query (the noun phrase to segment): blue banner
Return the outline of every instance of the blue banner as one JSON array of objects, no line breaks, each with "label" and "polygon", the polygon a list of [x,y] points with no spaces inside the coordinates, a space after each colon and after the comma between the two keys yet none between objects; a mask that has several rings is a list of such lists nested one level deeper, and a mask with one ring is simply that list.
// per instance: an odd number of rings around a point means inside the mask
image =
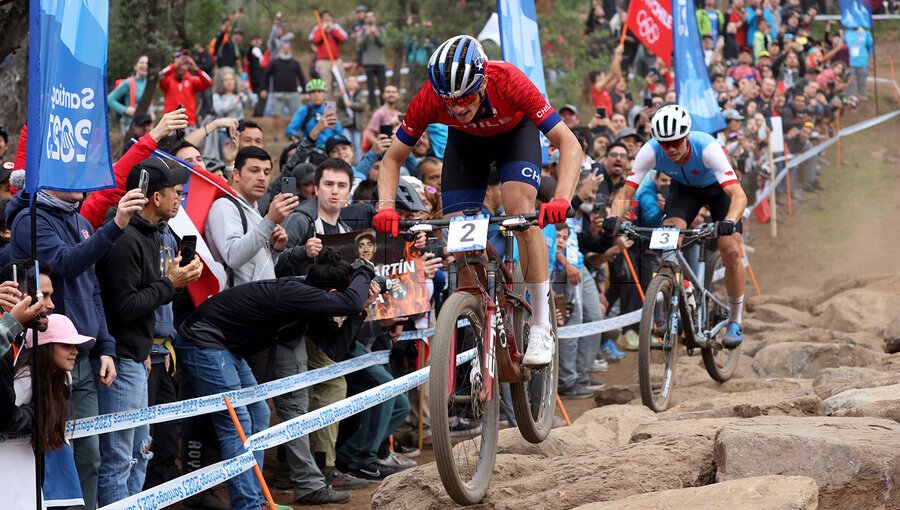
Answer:
[{"label": "blue banner", "polygon": [[726,128],[726,123],[721,113],[716,95],[711,86],[701,47],[701,41],[692,0],[674,0],[673,5],[673,26],[675,83],[678,104],[684,107],[690,112],[692,120],[692,130],[713,134]]},{"label": "blue banner", "polygon": [[109,1],[105,0],[31,0],[30,5],[28,127],[27,147],[26,190],[33,192],[41,188],[65,191],[90,191],[115,185],[110,157],[106,89]]},{"label": "blue banner", "polygon": [[841,18],[841,22],[844,27],[850,29],[863,28],[867,30],[872,30],[872,7],[871,0],[838,0],[838,2]]},{"label": "blue banner", "polygon": [[[538,88],[545,97],[547,96],[535,5],[533,0],[497,0],[501,46],[503,60],[511,63],[523,71]],[[544,166],[549,164],[549,141],[541,133],[542,157]]]}]

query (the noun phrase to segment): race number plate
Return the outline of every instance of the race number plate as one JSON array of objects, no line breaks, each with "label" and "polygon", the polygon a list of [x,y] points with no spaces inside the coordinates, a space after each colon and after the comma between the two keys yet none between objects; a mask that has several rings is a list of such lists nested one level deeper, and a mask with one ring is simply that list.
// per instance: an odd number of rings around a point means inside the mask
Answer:
[{"label": "race number plate", "polygon": [[479,215],[475,216],[462,216],[452,218],[449,226],[447,247],[449,252],[455,252],[481,250],[485,248],[486,244],[489,217],[485,215]]},{"label": "race number plate", "polygon": [[649,248],[652,250],[672,250],[676,248],[679,236],[679,231],[676,229],[658,228],[653,230],[651,237]]}]

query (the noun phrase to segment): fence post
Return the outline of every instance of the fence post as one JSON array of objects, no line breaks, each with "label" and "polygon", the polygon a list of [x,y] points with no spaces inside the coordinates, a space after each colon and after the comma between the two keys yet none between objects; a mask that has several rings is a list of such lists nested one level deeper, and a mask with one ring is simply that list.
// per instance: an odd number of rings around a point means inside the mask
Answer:
[{"label": "fence post", "polygon": [[[269,506],[270,510],[274,510],[277,508],[258,464],[255,464],[253,468],[254,472],[258,479],[264,496]],[[224,401],[242,444],[246,442],[246,437],[229,397],[224,397]]]}]

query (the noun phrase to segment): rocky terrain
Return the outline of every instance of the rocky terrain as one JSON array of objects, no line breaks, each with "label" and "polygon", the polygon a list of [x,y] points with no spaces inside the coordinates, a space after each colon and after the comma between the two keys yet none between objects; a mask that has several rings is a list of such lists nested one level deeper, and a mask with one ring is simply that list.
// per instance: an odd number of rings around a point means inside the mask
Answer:
[{"label": "rocky terrain", "polygon": [[[477,509],[672,509],[811,510],[900,510],[900,353],[900,274],[896,275],[827,281],[817,292],[787,289],[778,295],[750,298],[744,326],[745,342],[739,368],[732,381],[718,385],[707,376],[699,355],[679,357],[672,405],[666,412],[656,414],[641,405],[635,377],[634,384],[609,386],[595,393],[596,408],[585,413],[570,427],[556,429],[543,445],[525,443],[515,428],[502,431],[496,468],[489,493]],[[406,510],[444,509],[455,506],[443,490],[434,462],[388,478],[374,494],[371,505],[375,509]]]}]

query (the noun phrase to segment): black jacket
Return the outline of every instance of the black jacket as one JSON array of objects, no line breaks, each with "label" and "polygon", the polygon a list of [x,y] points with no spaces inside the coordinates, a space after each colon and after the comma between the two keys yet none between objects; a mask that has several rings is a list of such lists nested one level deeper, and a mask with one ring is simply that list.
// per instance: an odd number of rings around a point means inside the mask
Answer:
[{"label": "black jacket", "polygon": [[99,260],[96,267],[109,329],[117,341],[116,351],[119,358],[143,361],[148,357],[153,341],[154,313],[157,308],[171,301],[176,293],[172,282],[163,275],[161,264],[161,246],[160,229],[163,225],[151,224],[139,215],[134,214],[126,231],[111,249]]},{"label": "black jacket", "polygon": [[265,81],[267,85],[271,82],[272,92],[297,92],[298,86],[306,88],[306,79],[303,73],[302,68],[297,60],[293,58],[287,59],[282,59],[273,54],[266,70]]},{"label": "black jacket", "polygon": [[[309,285],[301,278],[289,277],[245,283],[225,290],[207,299],[185,320],[179,331],[179,338],[204,348],[225,349],[238,356],[245,357],[262,351],[276,344],[296,339],[310,328],[310,337],[333,359],[342,359],[365,318],[364,306],[374,271],[365,265],[354,271],[350,285],[342,292],[331,292]],[[341,329],[332,320],[323,320],[334,316],[348,316]]]}]

